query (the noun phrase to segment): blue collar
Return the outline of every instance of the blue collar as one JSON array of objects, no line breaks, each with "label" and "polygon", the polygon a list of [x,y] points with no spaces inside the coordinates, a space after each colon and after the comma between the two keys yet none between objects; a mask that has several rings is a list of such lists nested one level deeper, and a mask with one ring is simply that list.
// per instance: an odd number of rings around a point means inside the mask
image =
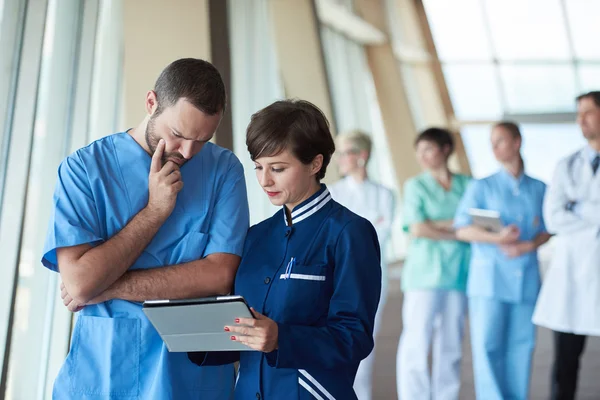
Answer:
[{"label": "blue collar", "polygon": [[[322,183],[320,190],[310,197],[298,205],[293,209],[291,214],[292,220],[292,225],[296,224],[308,218],[316,213],[332,200],[332,198],[327,187]],[[287,220],[285,205],[283,207],[283,215],[286,226],[288,225]]]},{"label": "blue collar", "polygon": [[509,171],[504,168],[500,168],[499,175],[506,180],[513,184],[520,185],[524,180],[526,176],[524,171],[523,170],[519,176],[515,178]]},{"label": "blue collar", "polygon": [[588,145],[586,145],[584,149],[584,153],[586,158],[588,159],[591,164],[595,158],[600,155],[597,151],[590,146]]},{"label": "blue collar", "polygon": [[526,177],[525,173],[523,172],[516,178],[507,170],[505,168],[501,168],[500,172],[498,173],[502,181],[504,181],[507,186],[511,188],[513,195],[519,195],[521,188],[522,184],[524,184]]}]

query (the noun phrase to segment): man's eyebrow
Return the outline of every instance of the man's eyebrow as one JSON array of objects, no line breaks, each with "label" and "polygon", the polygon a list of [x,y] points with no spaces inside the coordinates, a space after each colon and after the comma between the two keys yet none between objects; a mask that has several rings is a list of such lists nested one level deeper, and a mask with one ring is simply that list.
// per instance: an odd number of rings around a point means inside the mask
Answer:
[{"label": "man's eyebrow", "polygon": [[[206,140],[198,140],[187,138],[182,134],[176,128],[172,128],[173,132],[175,132],[176,135],[184,139],[185,140],[191,140],[196,142],[205,143],[209,141],[210,141],[210,139]],[[211,138],[212,140],[212,137]]]}]

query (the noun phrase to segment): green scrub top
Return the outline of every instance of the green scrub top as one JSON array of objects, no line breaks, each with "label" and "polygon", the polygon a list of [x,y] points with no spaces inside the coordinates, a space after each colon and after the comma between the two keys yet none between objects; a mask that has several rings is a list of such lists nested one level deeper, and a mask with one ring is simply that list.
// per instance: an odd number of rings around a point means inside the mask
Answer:
[{"label": "green scrub top", "polygon": [[[470,257],[470,245],[464,242],[447,240],[436,240],[420,237],[410,237],[407,255],[402,272],[402,291],[414,290],[439,289],[465,291],[466,287]],[[453,220],[457,208],[471,178],[460,174],[453,174],[450,190],[445,190],[428,171],[408,180],[404,185],[403,200],[403,230],[408,233],[410,225],[427,221]]]}]

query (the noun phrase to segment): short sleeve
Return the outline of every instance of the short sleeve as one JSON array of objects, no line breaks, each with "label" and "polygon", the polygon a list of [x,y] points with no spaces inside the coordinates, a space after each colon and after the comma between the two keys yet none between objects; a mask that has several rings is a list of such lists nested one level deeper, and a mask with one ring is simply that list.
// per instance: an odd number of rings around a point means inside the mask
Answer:
[{"label": "short sleeve", "polygon": [[424,200],[418,180],[412,179],[405,182],[403,193],[403,221],[402,225],[405,232],[408,232],[412,224],[425,222],[427,220],[424,209]]},{"label": "short sleeve", "polygon": [[235,155],[231,154],[229,167],[217,195],[217,199],[210,224],[209,233],[209,241],[205,253],[206,256],[214,253],[226,253],[241,256],[244,248],[244,242],[249,226],[249,212],[245,180],[243,169],[241,164]]},{"label": "short sleeve", "polygon": [[56,249],[63,247],[68,247],[85,244],[97,245],[103,241],[97,215],[96,207],[87,176],[86,168],[76,152],[63,161],[58,169],[58,177],[53,198],[53,203],[43,254],[42,263],[45,267],[58,272]]},{"label": "short sleeve", "polygon": [[466,175],[458,175],[460,178],[460,182],[461,192],[465,192],[468,186],[473,180],[474,179],[470,176]]},{"label": "short sleeve", "polygon": [[454,220],[454,228],[458,229],[472,224],[472,219],[468,211],[473,208],[484,208],[481,200],[482,194],[482,185],[480,180],[472,180],[468,185],[459,203]]}]

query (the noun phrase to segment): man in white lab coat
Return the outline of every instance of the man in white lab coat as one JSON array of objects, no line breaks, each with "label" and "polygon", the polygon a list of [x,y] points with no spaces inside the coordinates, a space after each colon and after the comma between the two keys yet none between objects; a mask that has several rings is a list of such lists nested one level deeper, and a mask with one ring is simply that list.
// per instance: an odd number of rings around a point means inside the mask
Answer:
[{"label": "man in white lab coat", "polygon": [[581,95],[577,99],[577,122],[588,142],[587,146],[561,161],[557,166],[553,180],[546,193],[544,208],[544,217],[548,231],[555,234],[555,248],[550,267],[544,280],[533,318],[535,324],[555,330],[555,356],[552,374],[551,400],[575,399],[580,356],[583,352],[587,335],[600,336],[600,170],[600,90]]},{"label": "man in white lab coat", "polygon": [[[381,253],[382,285],[379,307],[376,316],[373,336],[376,340],[387,295],[387,271],[385,259],[385,245],[390,235],[393,217],[394,203],[393,194],[391,190],[369,179],[366,167],[371,154],[372,142],[369,136],[363,132],[355,130],[339,135],[336,140],[337,144],[337,161],[340,174],[345,178],[329,186],[332,198],[355,213],[369,220],[375,228],[380,243]],[[354,389],[359,400],[372,400],[372,384],[375,348],[370,355],[360,363],[355,380]]]}]

